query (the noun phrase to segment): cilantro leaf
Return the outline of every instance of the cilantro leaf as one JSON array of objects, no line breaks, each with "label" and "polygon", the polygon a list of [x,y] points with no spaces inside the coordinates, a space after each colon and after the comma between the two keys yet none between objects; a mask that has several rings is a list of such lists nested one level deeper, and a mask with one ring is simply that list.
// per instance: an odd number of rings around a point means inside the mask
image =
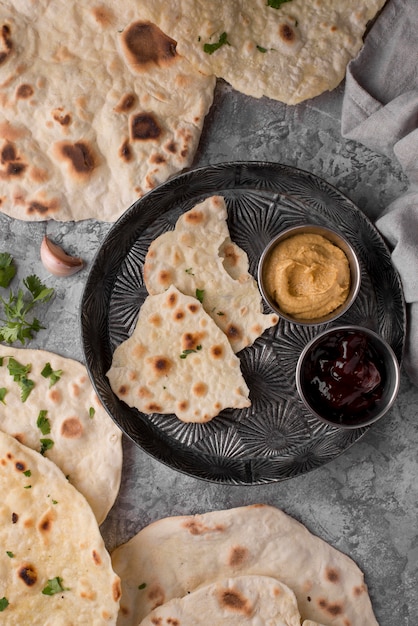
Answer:
[{"label": "cilantro leaf", "polygon": [[50,300],[54,292],[54,288],[47,288],[36,275],[30,275],[23,280],[24,285],[32,295],[34,302],[46,302]]},{"label": "cilantro leaf", "polygon": [[9,605],[9,603],[6,597],[4,597],[0,599],[0,612],[3,612]]},{"label": "cilantro leaf", "polygon": [[41,592],[45,595],[51,596],[61,592],[65,591],[65,589],[62,584],[62,578],[58,576],[56,576],[56,577],[47,581],[47,584]]},{"label": "cilantro leaf", "polygon": [[8,287],[11,281],[16,273],[16,268],[13,262],[13,257],[8,253],[0,253],[0,286],[5,288]]},{"label": "cilantro leaf", "polygon": [[1,388],[0,389],[0,402],[3,402],[1,403],[6,404],[4,399],[7,393],[7,389],[3,387]]},{"label": "cilantro leaf", "polygon": [[52,387],[55,383],[59,381],[63,373],[63,370],[53,370],[49,362],[44,366],[44,367],[41,372],[41,375],[46,378],[50,378],[50,383],[49,387]]},{"label": "cilantro leaf", "polygon": [[202,303],[203,301],[204,293],[204,289],[196,289],[195,295],[198,300]]},{"label": "cilantro leaf", "polygon": [[204,44],[203,48],[204,52],[210,55],[212,54],[220,48],[225,45],[232,45],[228,42],[227,38],[227,34],[228,33],[224,32],[220,35],[218,42],[212,44],[206,43]]},{"label": "cilantro leaf", "polygon": [[268,6],[275,9],[279,9],[283,3],[289,2],[292,0],[267,0],[266,5],[267,6]]},{"label": "cilantro leaf", "polygon": [[46,417],[47,413],[47,410],[41,410],[39,413],[37,420],[37,426],[40,430],[43,435],[47,435],[51,432],[51,428],[49,419]]},{"label": "cilantro leaf", "polygon": [[35,385],[34,381],[27,378],[27,374],[31,371],[31,364],[23,365],[16,360],[12,357],[9,357],[8,364],[8,368],[9,372],[13,379],[19,386],[21,390],[21,401],[25,402]]},{"label": "cilantro leaf", "polygon": [[183,359],[187,358],[188,355],[192,353],[196,353],[198,351],[202,349],[202,346],[197,344],[196,349],[186,349],[180,354],[180,358]]},{"label": "cilantro leaf", "polygon": [[40,440],[41,446],[40,450],[40,454],[44,455],[46,452],[48,450],[52,448],[54,444],[54,441],[50,439],[46,438],[41,438]]}]

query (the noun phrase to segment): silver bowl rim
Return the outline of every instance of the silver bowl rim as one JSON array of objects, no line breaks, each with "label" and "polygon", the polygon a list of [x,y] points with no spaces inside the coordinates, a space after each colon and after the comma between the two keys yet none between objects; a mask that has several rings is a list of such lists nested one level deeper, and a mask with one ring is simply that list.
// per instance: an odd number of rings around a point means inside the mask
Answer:
[{"label": "silver bowl rim", "polygon": [[[384,416],[392,407],[398,394],[400,383],[400,365],[392,348],[389,344],[380,334],[369,328],[358,325],[350,325],[346,324],[325,329],[313,337],[305,346],[299,356],[296,367],[296,385],[299,396],[302,402],[309,412],[322,422],[337,428],[350,429],[352,430],[372,425]],[[328,335],[343,331],[351,331],[362,332],[370,337],[386,352],[389,357],[393,372],[391,387],[387,401],[376,414],[363,421],[351,424],[347,423],[338,423],[328,419],[316,411],[308,401],[304,393],[303,386],[301,380],[301,370],[306,356],[315,345]]]},{"label": "silver bowl rim", "polygon": [[[361,285],[361,267],[358,255],[351,244],[346,237],[336,230],[327,226],[307,222],[307,223],[286,228],[272,238],[265,247],[259,259],[257,271],[257,278],[260,292],[264,300],[269,307],[282,318],[289,322],[303,326],[314,326],[335,321],[340,317],[347,312],[357,298]],[[279,306],[271,298],[264,286],[263,270],[266,260],[279,241],[290,237],[299,232],[317,232],[328,238],[333,243],[341,248],[346,255],[350,264],[351,281],[350,292],[345,302],[336,309],[327,315],[318,318],[308,319],[299,319],[292,316],[281,311]]]}]

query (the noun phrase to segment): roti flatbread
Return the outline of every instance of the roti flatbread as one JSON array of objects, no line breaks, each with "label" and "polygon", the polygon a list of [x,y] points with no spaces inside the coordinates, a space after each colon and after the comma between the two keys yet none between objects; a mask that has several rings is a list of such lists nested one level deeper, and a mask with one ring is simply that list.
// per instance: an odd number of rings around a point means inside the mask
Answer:
[{"label": "roti flatbread", "polygon": [[53,462],[20,443],[11,436],[0,432],[0,488],[2,495],[0,506],[0,597],[2,610],[0,621],[5,626],[21,626],[29,623],[33,626],[69,626],[85,624],[97,626],[110,626],[116,624],[120,597],[120,581],[114,572],[94,515],[86,500],[68,481],[62,472]]},{"label": "roti flatbread", "polygon": [[228,338],[235,353],[250,345],[268,328],[278,323],[277,314],[264,314],[262,308],[262,299],[256,282],[248,270],[249,265],[246,253],[231,241],[227,223],[227,212],[224,199],[220,196],[211,196],[180,216],[173,231],[169,231],[156,238],[149,247],[144,264],[144,281],[150,295],[163,292],[172,283],[183,293],[194,296],[198,291],[202,296],[202,306]]},{"label": "roti flatbread", "polygon": [[201,515],[171,517],[159,520],[144,528],[126,543],[112,551],[113,567],[122,580],[121,610],[117,626],[134,626],[158,606],[218,580],[245,575],[270,576],[280,581],[294,592],[302,619],[317,622],[326,626],[377,626],[362,572],[350,558],[311,533],[300,523],[277,508],[267,505],[252,505],[227,510],[210,512]]},{"label": "roti flatbread", "polygon": [[[96,516],[99,523],[103,521],[115,500],[120,486],[122,463],[121,432],[102,406],[90,382],[85,366],[74,360],[43,350],[17,348],[0,344],[0,430],[12,435],[22,443],[43,454],[59,466],[70,482],[86,497]],[[26,399],[25,393],[31,389]]]},{"label": "roti flatbread", "polygon": [[362,38],[367,24],[384,4],[386,0],[319,0],[308,2],[304,0],[213,0],[174,0],[170,2],[168,11],[166,0],[147,0],[144,4],[144,15],[177,41],[177,50],[197,68],[208,75],[214,74],[225,79],[236,89],[251,96],[260,97],[264,95],[288,104],[295,104],[336,87],[344,77],[347,64],[359,51],[363,42]]},{"label": "roti flatbread", "polygon": [[136,199],[191,163],[199,140],[204,118],[212,102],[215,78],[202,75],[184,58],[177,54],[175,41],[142,17],[142,4],[129,0],[121,4],[104,0],[95,5],[85,0],[75,3],[45,0],[29,3],[25,1],[6,0],[0,4],[0,210],[14,218],[33,221],[51,219],[65,221],[92,218],[110,222],[116,220]]},{"label": "roti flatbread", "polygon": [[286,626],[300,626],[301,622],[296,599],[292,591],[287,587],[273,578],[264,576],[241,576],[216,582],[192,592],[181,598],[175,598],[155,609],[141,621],[140,626],[205,626],[209,623],[213,626]]},{"label": "roti flatbread", "polygon": [[200,423],[209,421],[226,407],[241,408],[249,406],[249,391],[241,372],[239,359],[234,354],[226,337],[207,314],[197,299],[181,293],[172,285],[168,290],[161,294],[147,297],[140,310],[136,326],[131,337],[118,346],[114,353],[111,367],[107,375],[114,393],[127,404],[147,414],[153,413],[174,414],[182,421]]}]

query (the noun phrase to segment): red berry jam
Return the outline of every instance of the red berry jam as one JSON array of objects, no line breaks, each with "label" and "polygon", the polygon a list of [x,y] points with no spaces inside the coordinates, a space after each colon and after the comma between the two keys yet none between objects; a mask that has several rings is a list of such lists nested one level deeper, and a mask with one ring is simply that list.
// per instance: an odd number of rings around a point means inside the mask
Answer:
[{"label": "red berry jam", "polygon": [[341,329],[330,336],[326,336],[315,345],[305,360],[303,374],[305,395],[313,408],[327,419],[336,423],[361,421],[367,413],[377,405],[382,397],[385,381],[385,367],[382,359],[368,335],[358,330],[347,330]]}]

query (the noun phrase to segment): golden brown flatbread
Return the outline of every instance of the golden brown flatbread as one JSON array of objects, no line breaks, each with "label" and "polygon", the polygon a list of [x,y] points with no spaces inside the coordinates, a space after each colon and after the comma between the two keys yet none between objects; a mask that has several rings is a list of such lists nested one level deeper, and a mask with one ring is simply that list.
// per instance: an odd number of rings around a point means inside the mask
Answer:
[{"label": "golden brown flatbread", "polygon": [[206,423],[226,408],[242,408],[250,406],[249,391],[241,372],[239,359],[234,353],[224,333],[218,328],[197,299],[181,293],[174,285],[159,295],[148,296],[141,308],[135,329],[132,335],[117,347],[113,356],[111,368],[107,373],[112,389],[119,398],[129,405],[145,413],[175,414],[183,422]]},{"label": "golden brown flatbread", "polygon": [[268,505],[251,505],[220,511],[215,511],[197,515],[170,517],[159,520],[144,528],[127,542],[112,551],[112,563],[122,582],[121,610],[117,626],[135,626],[156,607],[214,582],[246,575],[270,576],[289,587],[295,595],[302,620],[311,620],[327,626],[378,626],[361,570],[350,558],[307,530],[303,525],[279,509]]},{"label": "golden brown flatbread", "polygon": [[290,104],[295,104],[336,87],[344,77],[347,64],[357,53],[361,47],[366,26],[387,0],[210,0],[172,0],[168,6],[166,0],[147,0],[143,3],[144,15],[177,41],[177,50],[189,60],[196,68],[208,75],[214,74],[223,78],[239,91],[257,97],[266,96]]},{"label": "golden brown flatbread", "polygon": [[[103,522],[119,491],[123,458],[122,451],[121,432],[101,404],[91,384],[85,366],[77,361],[48,351],[0,345],[0,430],[13,436],[27,446],[37,451],[41,451],[63,471],[69,481],[85,496],[93,510],[99,523]],[[26,398],[25,391],[31,389]]]},{"label": "golden brown flatbread", "polygon": [[71,626],[77,625],[111,626],[116,624],[120,598],[120,580],[114,572],[94,515],[85,498],[71,485],[62,472],[54,463],[37,452],[23,445],[10,435],[0,432],[0,488],[2,495],[0,506],[0,592],[0,623],[5,626]]},{"label": "golden brown flatbread", "polygon": [[74,3],[57,0],[40,0],[34,3],[6,0],[0,4],[0,210],[12,217],[24,220],[80,220],[92,218],[112,222],[139,197],[191,163],[199,140],[204,118],[212,102],[215,77],[205,77],[176,52],[176,42],[142,17],[142,4],[129,0],[121,4],[104,0],[96,5],[84,0]]},{"label": "golden brown flatbread", "polygon": [[262,300],[257,283],[249,271],[248,254],[231,241],[227,223],[227,211],[224,198],[220,196],[211,196],[180,216],[174,230],[164,233],[152,242],[148,250],[144,265],[144,280],[149,293],[154,294],[162,293],[172,283],[183,293],[194,296],[200,292],[203,307],[227,337],[235,353],[252,344],[266,329],[276,325],[279,319],[277,315],[263,312]]}]

